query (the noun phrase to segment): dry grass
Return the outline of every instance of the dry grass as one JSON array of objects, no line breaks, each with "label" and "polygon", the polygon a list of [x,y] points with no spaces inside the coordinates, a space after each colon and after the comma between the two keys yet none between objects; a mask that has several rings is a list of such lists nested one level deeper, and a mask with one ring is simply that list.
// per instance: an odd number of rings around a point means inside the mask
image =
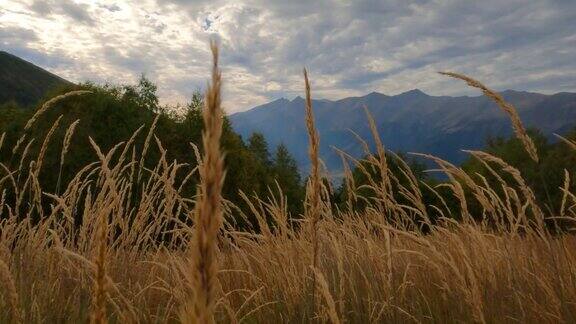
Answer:
[{"label": "dry grass", "polygon": [[[314,174],[308,187],[307,214],[314,218],[313,232],[292,227],[284,199],[248,199],[255,219],[261,220],[261,232],[236,232],[226,219],[235,207],[220,199],[224,169],[219,143],[222,127],[220,103],[221,99],[217,50],[213,45],[214,61],[211,84],[206,94],[202,162],[198,169],[167,161],[163,153],[155,167],[145,168],[135,140],[141,129],[134,136],[105,153],[93,142],[97,160],[83,169],[58,193],[51,193],[52,185],[44,187],[37,179],[43,153],[31,158],[36,168],[0,166],[0,318],[0,322],[146,322],[155,323],[174,322],[291,323],[324,322],[342,323],[419,322],[449,323],[472,322],[567,323],[576,322],[576,239],[571,235],[549,235],[542,222],[550,216],[541,210],[519,172],[497,157],[481,152],[470,152],[500,181],[498,191],[480,178],[472,178],[451,163],[429,156],[448,177],[449,183],[442,185],[459,198],[463,222],[457,222],[434,186],[425,188],[440,197],[437,206],[424,206],[422,188],[406,164],[400,163],[403,174],[391,174],[382,147],[364,163],[340,152],[346,164],[357,166],[366,174],[375,197],[367,198],[349,193],[349,208],[359,199],[368,206],[361,212],[350,208],[338,211],[327,208],[319,178],[318,137],[314,127],[307,74],[307,117]],[[570,179],[567,175],[561,217],[568,221],[575,221],[576,195],[568,191]],[[202,181],[197,197],[184,197],[176,176],[186,179],[198,173]],[[483,220],[479,222],[465,216],[470,205],[468,199],[477,199]],[[150,128],[146,143],[163,149]],[[377,143],[381,143],[373,121],[367,116]],[[194,215],[194,226],[181,219],[180,215]],[[408,202],[398,203],[392,187]],[[464,196],[464,188],[471,190],[472,198]],[[375,169],[382,180],[370,177]],[[74,217],[83,219],[79,225],[74,225]],[[264,220],[273,219],[273,227]],[[309,293],[313,281],[315,293]],[[17,145],[25,143],[24,135]]]},{"label": "dry grass", "polygon": [[10,270],[4,261],[0,260],[0,279],[3,285],[3,296],[8,302],[10,318],[13,322],[18,323],[22,321],[21,315],[19,307],[19,297]]},{"label": "dry grass", "polygon": [[66,155],[69,149],[75,130],[78,125],[80,121],[81,120],[77,120],[71,124],[70,125],[66,131],[65,136],[63,142],[63,148],[61,152],[60,161],[59,171],[58,176],[56,187],[56,194],[59,194],[61,182],[62,173]]},{"label": "dry grass", "polygon": [[204,323],[214,323],[214,318],[213,314],[217,296],[218,254],[217,238],[222,224],[221,192],[224,179],[224,163],[223,156],[220,150],[220,139],[222,132],[221,85],[221,73],[218,66],[218,49],[214,41],[211,46],[213,56],[212,81],[206,91],[203,117],[205,128],[203,135],[203,145],[205,151],[200,170],[200,176],[202,180],[197,202],[194,209],[194,229],[191,250],[193,289],[192,305],[186,308],[183,317],[183,322]]},{"label": "dry grass", "polygon": [[312,107],[311,88],[306,68],[304,73],[306,100],[306,122],[309,139],[309,156],[311,165],[310,174],[310,180],[307,185],[307,189],[306,217],[310,224],[310,234],[312,238],[313,248],[313,261],[312,265],[315,269],[318,264],[318,223],[320,219],[321,191],[320,170],[319,147],[319,136],[315,126],[314,116]]}]

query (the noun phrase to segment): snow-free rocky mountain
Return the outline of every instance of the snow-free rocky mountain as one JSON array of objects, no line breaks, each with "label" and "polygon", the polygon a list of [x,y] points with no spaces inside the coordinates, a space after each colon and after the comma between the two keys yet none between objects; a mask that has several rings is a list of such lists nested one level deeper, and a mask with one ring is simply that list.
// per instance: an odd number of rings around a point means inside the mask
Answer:
[{"label": "snow-free rocky mountain", "polygon": [[[362,97],[351,97],[335,101],[327,100],[313,100],[313,107],[321,144],[320,155],[332,174],[337,175],[342,168],[341,160],[332,147],[337,147],[359,158],[363,155],[362,147],[350,130],[372,143],[368,122],[363,107],[367,107],[373,116],[386,149],[394,151],[429,153],[455,163],[461,163],[467,156],[461,149],[482,149],[488,137],[513,135],[509,119],[491,100],[483,96],[468,97],[432,96],[418,90],[412,90],[395,96],[389,96],[375,92]],[[309,167],[307,137],[305,122],[304,98],[297,97],[293,100],[281,99],[230,116],[234,129],[246,138],[253,132],[262,132],[272,148],[283,142],[296,159],[302,172],[306,174]],[[536,127],[552,139],[554,133],[563,134],[576,126],[576,93],[558,93],[553,95],[507,90],[502,93],[505,99],[515,105],[526,127]]]}]

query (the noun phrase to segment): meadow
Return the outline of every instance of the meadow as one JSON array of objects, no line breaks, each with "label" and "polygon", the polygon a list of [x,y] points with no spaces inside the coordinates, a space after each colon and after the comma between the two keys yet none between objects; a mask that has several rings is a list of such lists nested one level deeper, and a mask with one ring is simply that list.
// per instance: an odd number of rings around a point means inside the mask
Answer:
[{"label": "meadow", "polygon": [[[19,157],[10,164],[0,164],[0,323],[57,323],[107,322],[180,323],[395,323],[400,322],[455,323],[467,322],[576,323],[576,240],[570,231],[576,218],[576,193],[571,191],[570,173],[563,174],[564,186],[557,188],[562,198],[558,213],[543,207],[519,171],[497,156],[477,150],[468,152],[491,174],[491,179],[473,177],[445,160],[423,154],[419,157],[433,161],[448,180],[435,186],[422,186],[407,163],[399,162],[400,172],[390,172],[390,160],[376,129],[376,122],[366,113],[378,149],[372,153],[364,141],[367,157],[361,161],[341,151],[348,189],[345,203],[336,207],[330,200],[330,187],[325,184],[318,149],[320,140],[316,131],[308,76],[305,70],[306,117],[311,165],[302,215],[291,215],[282,186],[271,186],[267,198],[242,192],[248,211],[222,198],[226,167],[220,142],[222,134],[222,78],[218,63],[218,48],[212,43],[213,61],[211,80],[204,96],[202,143],[193,143],[189,151],[201,163],[190,171],[180,162],[167,159],[162,143],[154,134],[156,122],[105,152],[96,141],[89,140],[96,158],[65,184],[43,186],[38,177],[59,121],[53,124],[36,155],[29,155],[25,137],[13,147],[3,147],[4,135],[0,135],[0,149]],[[539,153],[513,107],[498,94],[475,80],[456,73],[444,73],[449,77],[460,79],[492,98],[510,118],[516,136],[531,159],[538,163]],[[45,103],[26,124],[26,129],[34,128],[36,121],[59,101],[87,94],[85,89],[61,95]],[[79,124],[68,124],[60,154],[61,165],[75,152],[67,150]],[[152,146],[163,152],[152,168],[142,163]],[[182,189],[193,176],[200,179],[196,195],[186,195]],[[356,186],[350,165],[366,173],[368,183]],[[446,190],[459,204],[457,216],[444,199]],[[237,227],[238,217],[258,222],[254,229]],[[432,205],[422,196],[433,195],[437,203]],[[142,147],[136,144],[137,135],[145,138]],[[561,139],[575,150],[576,141]],[[369,198],[356,192],[370,190]]]}]

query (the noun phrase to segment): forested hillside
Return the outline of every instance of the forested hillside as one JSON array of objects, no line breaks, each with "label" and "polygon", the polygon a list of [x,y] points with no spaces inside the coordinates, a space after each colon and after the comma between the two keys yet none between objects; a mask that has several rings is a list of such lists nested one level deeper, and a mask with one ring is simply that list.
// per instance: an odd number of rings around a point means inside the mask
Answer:
[{"label": "forested hillside", "polygon": [[[57,192],[62,191],[83,167],[96,160],[97,156],[90,144],[91,139],[107,152],[118,143],[133,140],[134,152],[125,152],[124,159],[139,154],[146,168],[154,169],[163,149],[168,162],[180,163],[179,170],[174,175],[173,181],[183,181],[198,165],[195,149],[202,153],[201,134],[203,126],[201,112],[203,102],[201,93],[194,93],[186,106],[174,107],[161,106],[156,95],[156,86],[143,76],[137,85],[119,85],[121,86],[86,84],[77,86],[69,85],[61,89],[61,94],[71,90],[89,91],[89,93],[67,97],[42,113],[31,128],[24,129],[27,122],[42,105],[29,109],[12,104],[0,108],[0,134],[5,132],[4,147],[16,147],[11,151],[0,151],[0,161],[13,166],[18,163],[27,168],[27,157],[45,150],[39,181]],[[265,138],[256,132],[244,139],[232,130],[226,117],[221,144],[226,152],[227,176],[224,197],[246,211],[245,201],[240,194],[265,196],[269,195],[268,187],[276,189],[276,180],[290,200],[289,210],[296,215],[300,213],[303,196],[303,185],[295,162],[285,146],[277,146],[271,152]],[[197,176],[185,180],[181,193],[193,197],[198,181]],[[237,218],[238,227],[258,226],[254,219],[247,220]],[[59,155],[66,144],[67,157]],[[174,110],[184,111],[184,115],[174,115]],[[44,141],[50,141],[51,145],[44,145]],[[72,132],[68,141],[63,140]]]}]

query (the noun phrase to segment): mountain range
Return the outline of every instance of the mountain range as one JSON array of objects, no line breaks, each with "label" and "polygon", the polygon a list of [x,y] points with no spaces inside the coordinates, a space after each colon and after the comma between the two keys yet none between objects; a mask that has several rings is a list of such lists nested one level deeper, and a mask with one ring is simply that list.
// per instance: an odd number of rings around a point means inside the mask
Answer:
[{"label": "mountain range", "polygon": [[16,56],[0,50],[0,104],[12,101],[21,106],[30,106],[35,104],[50,91],[62,86],[70,85],[70,82],[35,65]]},{"label": "mountain range", "polygon": [[[341,159],[332,147],[336,147],[356,157],[364,155],[361,144],[351,131],[357,134],[373,146],[373,142],[364,108],[368,109],[376,121],[378,131],[386,148],[393,151],[429,153],[457,164],[462,162],[467,156],[461,149],[480,149],[484,147],[488,138],[499,136],[507,137],[513,134],[509,119],[491,100],[483,96],[431,96],[417,89],[393,96],[374,92],[361,97],[350,97],[335,101],[327,100],[312,100],[316,124],[320,137],[320,155],[332,175],[337,175],[342,168]],[[298,96],[293,101],[282,98],[246,111],[232,114],[230,118],[234,129],[246,138],[253,132],[261,132],[273,147],[283,142],[295,157],[302,172],[306,173],[309,166],[304,99]],[[554,133],[563,134],[576,126],[576,93],[559,93],[551,95],[519,91],[509,90],[502,92],[503,97],[516,107],[526,127],[537,128],[552,139]]]}]

